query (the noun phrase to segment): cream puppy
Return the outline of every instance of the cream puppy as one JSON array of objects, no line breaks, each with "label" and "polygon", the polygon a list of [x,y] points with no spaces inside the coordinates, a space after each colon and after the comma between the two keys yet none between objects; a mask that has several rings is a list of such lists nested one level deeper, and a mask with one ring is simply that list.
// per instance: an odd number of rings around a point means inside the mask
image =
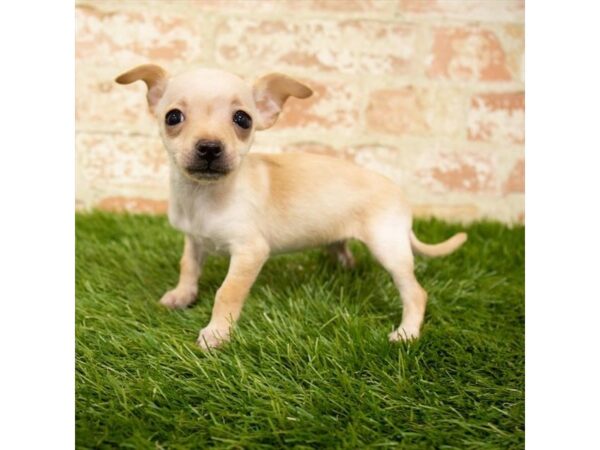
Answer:
[{"label": "cream puppy", "polygon": [[421,243],[413,233],[410,208],[399,187],[386,178],[342,160],[309,154],[248,154],[256,131],[267,129],[275,123],[288,97],[307,98],[312,94],[311,88],[283,74],[268,74],[250,86],[237,76],[221,70],[199,69],[171,77],[158,65],[142,65],[122,74],[115,81],[125,85],[142,79],[148,87],[147,98],[150,110],[156,119],[170,162],[170,196],[168,216],[171,224],[186,235],[178,285],[164,295],[159,302],[170,308],[184,308],[196,300],[197,285],[205,255],[212,252],[225,252],[231,256],[228,272],[215,297],[211,320],[199,333],[198,344],[204,349],[216,347],[229,339],[232,327],[238,319],[246,298],[265,261],[272,254],[327,244],[346,266],[354,263],[345,241],[353,238],[364,242],[377,259],[392,276],[403,300],[403,313],[401,325],[388,336],[391,341],[418,338],[428,297],[414,276],[413,251],[430,256],[440,256],[455,251],[466,239],[466,234],[460,233],[437,245]]}]

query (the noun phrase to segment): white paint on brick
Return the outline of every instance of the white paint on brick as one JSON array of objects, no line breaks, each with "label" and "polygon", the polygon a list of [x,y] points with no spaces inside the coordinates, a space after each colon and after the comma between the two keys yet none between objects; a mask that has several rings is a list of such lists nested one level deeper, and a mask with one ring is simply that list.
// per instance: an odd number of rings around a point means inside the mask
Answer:
[{"label": "white paint on brick", "polygon": [[469,110],[467,126],[469,134],[475,136],[483,134],[490,137],[482,140],[487,140],[518,143],[525,142],[524,130],[525,112],[521,109],[493,109],[487,105],[485,101],[480,98],[474,98],[476,105]]}]

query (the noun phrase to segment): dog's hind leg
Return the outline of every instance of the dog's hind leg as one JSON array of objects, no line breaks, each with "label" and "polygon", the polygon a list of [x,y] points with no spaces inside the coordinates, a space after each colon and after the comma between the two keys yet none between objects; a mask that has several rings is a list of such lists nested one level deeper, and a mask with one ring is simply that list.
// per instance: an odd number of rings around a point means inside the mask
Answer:
[{"label": "dog's hind leg", "polygon": [[403,305],[402,321],[399,327],[389,335],[390,341],[408,340],[419,337],[421,327],[424,317],[427,299],[427,292],[421,287],[414,274],[414,259],[411,248],[410,237],[410,222],[399,217],[389,216],[384,219],[373,223],[368,230],[365,243],[374,256],[391,275],[400,293]]}]

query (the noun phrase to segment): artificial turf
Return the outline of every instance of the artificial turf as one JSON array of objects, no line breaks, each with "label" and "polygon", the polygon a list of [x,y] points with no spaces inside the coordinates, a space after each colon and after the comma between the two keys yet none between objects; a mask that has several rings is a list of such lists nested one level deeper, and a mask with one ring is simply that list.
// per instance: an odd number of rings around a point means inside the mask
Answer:
[{"label": "artificial turf", "polygon": [[209,320],[213,297],[228,268],[226,257],[210,257],[205,264],[196,305],[184,311],[169,311],[157,303],[164,291],[176,284],[183,239],[162,217],[123,215],[96,212],[76,215],[76,443],[78,448],[337,448],[524,448],[524,227],[482,222],[465,227],[438,221],[416,221],[414,228],[421,240],[437,243],[464,227],[470,239],[458,252],[440,259],[417,259],[416,274],[430,297],[421,339],[414,343],[390,344],[386,335],[401,322],[401,301],[390,277],[358,242],[352,245],[359,265],[351,272],[335,265],[321,249],[274,257],[266,264],[249,297],[231,343],[216,352],[204,353],[194,345],[198,332]]}]

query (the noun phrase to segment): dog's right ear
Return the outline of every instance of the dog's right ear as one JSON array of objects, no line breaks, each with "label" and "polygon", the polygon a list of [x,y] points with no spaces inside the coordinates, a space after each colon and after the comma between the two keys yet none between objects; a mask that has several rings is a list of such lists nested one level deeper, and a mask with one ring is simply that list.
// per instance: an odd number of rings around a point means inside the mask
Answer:
[{"label": "dog's right ear", "polygon": [[147,97],[149,107],[151,112],[154,112],[154,108],[164,93],[166,87],[168,76],[167,72],[161,66],[150,64],[146,64],[134,68],[118,76],[115,81],[120,84],[129,84],[139,80],[144,81],[148,88]]}]

